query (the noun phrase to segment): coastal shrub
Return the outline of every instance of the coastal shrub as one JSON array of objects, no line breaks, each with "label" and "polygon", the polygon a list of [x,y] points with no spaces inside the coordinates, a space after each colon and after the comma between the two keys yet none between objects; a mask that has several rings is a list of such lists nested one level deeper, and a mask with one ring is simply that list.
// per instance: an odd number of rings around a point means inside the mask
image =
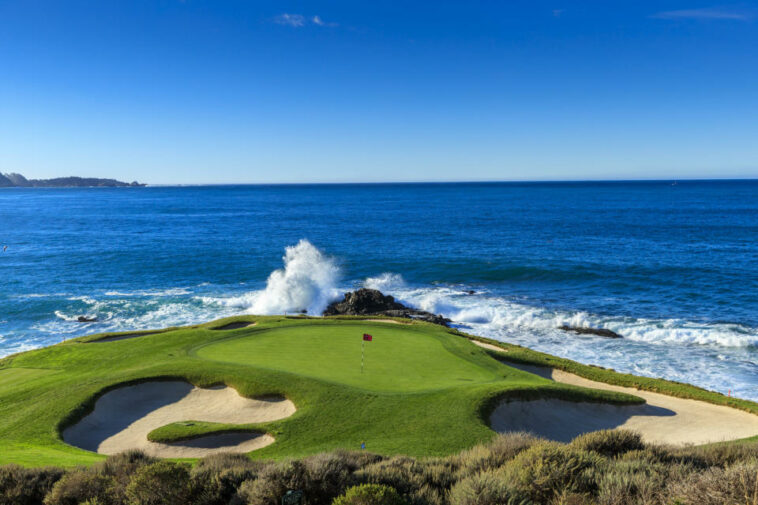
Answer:
[{"label": "coastal shrub", "polygon": [[193,505],[227,505],[235,495],[242,482],[256,479],[258,474],[270,463],[249,460],[247,456],[241,454],[223,453],[214,455],[201,459],[191,471],[190,475],[193,500]]},{"label": "coastal shrub", "polygon": [[308,458],[304,460],[306,476],[306,486],[305,491],[309,505],[328,505],[354,483],[354,479],[351,468],[346,460],[339,454],[322,453]]},{"label": "coastal shrub", "polygon": [[132,477],[126,488],[126,494],[129,505],[186,505],[190,503],[191,491],[189,485],[189,470],[187,465],[175,463],[168,461],[158,461],[158,462],[139,467]]},{"label": "coastal shrub", "polygon": [[89,469],[79,469],[67,473],[59,480],[55,484],[52,489],[44,499],[44,505],[77,505],[88,500],[95,499],[104,503],[119,503],[112,500],[110,490],[112,483],[112,478],[103,475]]},{"label": "coastal shrub", "polygon": [[[456,474],[458,466],[455,458],[436,459],[421,461],[406,456],[397,456],[368,466],[356,473],[356,479],[360,482],[386,485],[394,488],[402,495],[415,503],[425,504],[423,496],[444,495],[457,479]],[[419,493],[426,485],[427,489],[424,493]]]},{"label": "coastal shrub", "polygon": [[521,453],[503,467],[501,474],[506,481],[520,491],[525,491],[532,500],[539,503],[546,502],[565,491],[582,494],[594,493],[597,489],[596,475],[598,470],[605,461],[602,456],[565,445],[551,442],[542,442]]},{"label": "coastal shrub", "polygon": [[500,434],[488,443],[476,446],[461,453],[455,458],[460,466],[461,476],[470,475],[484,471],[499,468],[519,454],[532,446],[540,440],[532,435],[521,432]]},{"label": "coastal shrub", "polygon": [[64,473],[62,469],[50,467],[31,469],[15,465],[0,466],[0,505],[39,505]]},{"label": "coastal shrub", "polygon": [[299,461],[291,461],[265,467],[260,473],[256,479],[243,481],[238,491],[238,500],[248,505],[279,505],[281,497],[289,490],[304,490],[307,483],[305,465]]},{"label": "coastal shrub", "polygon": [[420,488],[412,492],[408,497],[409,501],[414,505],[446,505],[447,501],[446,496],[448,491],[437,488],[425,484]]},{"label": "coastal shrub", "polygon": [[733,444],[725,443],[704,446],[677,448],[671,451],[672,458],[688,462],[700,468],[706,468],[715,466],[724,467],[734,464],[741,461],[747,461],[753,459],[758,459],[758,442],[752,442],[748,443]]},{"label": "coastal shrub", "polygon": [[528,505],[532,503],[527,493],[508,485],[501,472],[490,470],[466,477],[452,487],[449,493],[449,505]]},{"label": "coastal shrub", "polygon": [[389,486],[377,484],[363,484],[349,488],[344,495],[340,496],[333,501],[333,505],[405,505],[406,502],[402,499],[395,489]]},{"label": "coastal shrub", "polygon": [[589,505],[595,503],[590,496],[586,495],[587,494],[576,493],[564,490],[549,501],[549,505]]},{"label": "coastal shrub", "polygon": [[417,483],[419,484],[419,475],[423,470],[417,466],[420,464],[413,458],[402,456],[396,456],[368,466],[357,472],[356,477],[360,482],[370,484],[379,484],[392,487],[400,493],[405,494],[410,493]]},{"label": "coastal shrub", "polygon": [[660,463],[653,463],[643,460],[617,460],[597,474],[598,489],[597,496],[599,505],[610,505],[643,504],[654,503],[661,495],[661,491],[665,487],[669,473],[669,467]]},{"label": "coastal shrub", "polygon": [[363,451],[359,451],[339,449],[330,453],[337,456],[343,460],[345,464],[349,467],[351,472],[354,472],[367,466],[381,461],[385,459],[385,457],[374,453]]},{"label": "coastal shrub", "polygon": [[137,469],[143,466],[157,462],[158,459],[147,455],[143,452],[138,450],[131,450],[110,456],[104,461],[96,464],[91,467],[91,471],[98,472],[106,476],[111,477],[111,481],[109,491],[109,502],[117,504],[127,503],[126,488]]},{"label": "coastal shrub", "polygon": [[587,451],[595,452],[607,457],[615,457],[630,451],[637,450],[643,450],[645,446],[639,433],[628,430],[601,430],[577,436],[570,444],[579,449]]},{"label": "coastal shrub", "polygon": [[685,505],[758,505],[758,462],[754,461],[747,463],[739,463],[726,468],[715,467],[701,472],[690,473],[689,478],[672,482],[667,489],[670,502]]}]

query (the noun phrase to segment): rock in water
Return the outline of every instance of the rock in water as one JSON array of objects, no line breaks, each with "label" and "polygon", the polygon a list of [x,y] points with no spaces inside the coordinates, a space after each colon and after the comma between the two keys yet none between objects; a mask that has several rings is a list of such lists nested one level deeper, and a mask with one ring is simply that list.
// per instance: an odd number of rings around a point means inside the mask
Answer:
[{"label": "rock in water", "polygon": [[621,335],[608,329],[602,328],[580,327],[576,327],[565,325],[563,325],[558,328],[564,331],[569,331],[574,332],[578,334],[588,334],[600,336],[608,338],[622,338]]},{"label": "rock in water", "polygon": [[78,322],[83,323],[97,322],[97,317],[93,317],[91,318],[84,316],[79,316],[77,319]]},{"label": "rock in water", "polygon": [[324,316],[341,315],[380,315],[422,320],[445,326],[451,321],[442,316],[404,306],[395,300],[393,296],[382,294],[379,290],[364,288],[351,292],[345,293],[343,300],[334,302],[327,307],[323,314]]}]

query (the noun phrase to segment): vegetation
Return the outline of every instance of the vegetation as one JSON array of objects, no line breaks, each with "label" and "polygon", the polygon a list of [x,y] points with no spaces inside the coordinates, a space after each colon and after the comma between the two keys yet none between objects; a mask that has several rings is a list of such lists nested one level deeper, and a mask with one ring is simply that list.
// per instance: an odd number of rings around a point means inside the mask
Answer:
[{"label": "vegetation", "polygon": [[[212,433],[234,431],[264,431],[275,437],[276,442],[251,454],[256,459],[289,459],[342,448],[359,448],[363,442],[369,450],[382,455],[445,456],[492,439],[495,435],[486,422],[497,400],[504,397],[525,398],[550,397],[584,401],[636,403],[641,399],[628,395],[558,384],[502,364],[483,350],[441,326],[424,323],[398,324],[341,319],[272,316],[230,318],[206,324],[151,333],[98,335],[74,339],[46,348],[22,353],[0,360],[0,463],[15,463],[27,466],[57,465],[61,466],[90,465],[105,457],[64,444],[60,433],[91,410],[100,394],[129,383],[166,378],[181,378],[201,387],[227,383],[247,398],[283,394],[297,406],[297,412],[287,419],[259,425],[235,425],[191,422],[175,423],[155,430],[149,437],[154,440],[176,441]],[[364,370],[360,368],[363,332],[372,333],[374,340],[365,344]],[[256,321],[256,326],[224,330],[231,322]]]},{"label": "vegetation", "polygon": [[676,505],[755,505],[758,501],[758,442],[679,448],[643,445],[633,432],[604,431],[563,444],[545,441],[523,434],[500,435],[488,442],[450,456],[420,459],[404,456],[385,456],[362,451],[336,451],[314,455],[299,460],[255,461],[243,455],[221,454],[199,460],[193,468],[181,462],[157,461],[134,451],[115,456],[91,466],[65,470],[53,468],[28,469],[14,465],[0,466],[0,504],[41,505],[150,505],[154,504],[211,505],[280,505],[282,496],[290,490],[301,490],[308,505]]}]

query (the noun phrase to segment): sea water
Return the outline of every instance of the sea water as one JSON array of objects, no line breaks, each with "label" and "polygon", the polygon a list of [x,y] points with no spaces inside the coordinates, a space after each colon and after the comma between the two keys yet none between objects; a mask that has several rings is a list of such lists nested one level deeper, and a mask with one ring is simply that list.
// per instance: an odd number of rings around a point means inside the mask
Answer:
[{"label": "sea water", "polygon": [[[314,315],[346,290],[366,286],[379,289],[410,305],[445,315],[465,331],[621,371],[688,382],[726,394],[758,400],[758,181],[751,181],[622,182],[239,186],[0,190],[0,252],[0,307],[0,356],[47,345],[86,333],[154,328],[200,322],[236,314],[272,314],[303,309]],[[624,336],[617,340],[559,331],[562,324],[608,328]],[[81,315],[98,318],[96,323],[77,323]]]}]

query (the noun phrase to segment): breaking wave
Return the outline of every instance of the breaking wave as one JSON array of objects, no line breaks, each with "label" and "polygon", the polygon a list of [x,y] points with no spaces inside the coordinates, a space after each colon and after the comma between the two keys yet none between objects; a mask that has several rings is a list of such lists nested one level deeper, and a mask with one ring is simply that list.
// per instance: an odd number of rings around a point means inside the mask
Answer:
[{"label": "breaking wave", "polygon": [[297,245],[285,247],[284,267],[274,271],[269,275],[265,289],[227,298],[211,297],[199,297],[203,302],[228,307],[233,307],[248,313],[265,315],[280,314],[305,311],[309,314],[320,315],[329,303],[339,297],[342,291],[337,288],[341,275],[341,271],[334,258],[327,256],[304,238]]}]

